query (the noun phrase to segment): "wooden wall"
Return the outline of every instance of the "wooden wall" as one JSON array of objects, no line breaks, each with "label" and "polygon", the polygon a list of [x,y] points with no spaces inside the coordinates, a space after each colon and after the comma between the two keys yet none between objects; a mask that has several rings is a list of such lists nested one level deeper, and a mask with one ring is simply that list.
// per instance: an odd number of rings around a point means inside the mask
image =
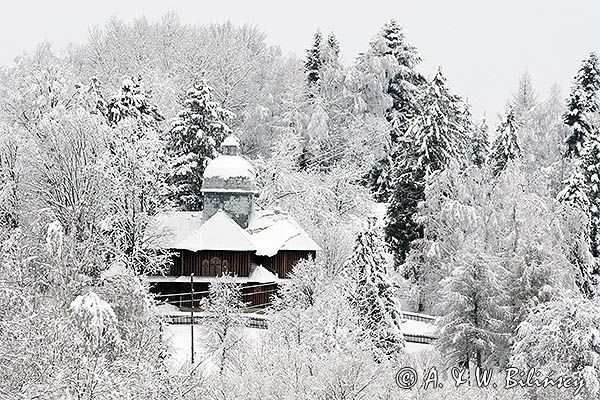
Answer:
[{"label": "wooden wall", "polygon": [[195,276],[220,276],[223,272],[228,271],[232,274],[242,277],[249,276],[252,257],[254,253],[248,252],[224,251],[207,251],[193,252],[185,250],[181,250],[175,258],[169,275],[176,276],[189,276],[193,272]]},{"label": "wooden wall", "polygon": [[316,253],[313,251],[279,251],[274,257],[257,257],[255,262],[275,273],[281,278],[287,278],[293,267],[296,263],[302,259],[314,258]]},{"label": "wooden wall", "polygon": [[169,275],[174,276],[189,276],[193,272],[195,276],[220,276],[223,272],[228,271],[232,274],[241,277],[248,277],[250,272],[250,267],[253,262],[262,266],[275,273],[281,278],[287,278],[293,267],[296,263],[302,259],[314,258],[316,254],[314,251],[280,251],[274,257],[257,256],[253,253],[249,252],[221,251],[207,251],[193,252],[185,250],[181,250],[178,256],[174,257],[174,262],[171,268]]}]

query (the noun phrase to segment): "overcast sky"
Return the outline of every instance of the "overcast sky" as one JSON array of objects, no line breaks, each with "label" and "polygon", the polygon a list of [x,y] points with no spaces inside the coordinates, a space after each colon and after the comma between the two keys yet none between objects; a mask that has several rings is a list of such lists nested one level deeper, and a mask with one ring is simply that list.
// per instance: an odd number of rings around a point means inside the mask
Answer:
[{"label": "overcast sky", "polygon": [[480,118],[484,112],[495,122],[497,113],[502,112],[507,99],[516,86],[520,76],[527,68],[539,93],[546,94],[551,84],[558,83],[566,94],[581,60],[590,52],[600,48],[600,2],[596,0],[543,1],[531,0],[461,0],[330,1],[320,0],[285,1],[268,0],[211,1],[119,0],[87,1],[54,0],[50,1],[0,0],[0,64],[10,64],[16,55],[34,48],[36,44],[45,39],[54,43],[54,48],[60,51],[68,42],[85,42],[89,27],[107,22],[113,16],[127,20],[144,15],[152,22],[170,10],[176,11],[183,22],[200,24],[230,20],[237,24],[247,23],[254,24],[265,32],[270,42],[280,45],[283,50],[303,56],[317,27],[325,33],[333,30],[340,40],[344,59],[349,64],[360,51],[365,50],[371,38],[387,20],[394,18],[400,22],[409,41],[417,47],[424,61],[420,70],[430,76],[439,64],[443,67],[452,88],[472,102],[475,117]]}]

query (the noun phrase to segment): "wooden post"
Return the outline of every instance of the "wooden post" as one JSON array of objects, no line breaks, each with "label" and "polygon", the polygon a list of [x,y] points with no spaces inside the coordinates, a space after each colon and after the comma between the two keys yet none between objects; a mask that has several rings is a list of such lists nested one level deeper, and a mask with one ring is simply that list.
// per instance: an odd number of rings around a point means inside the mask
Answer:
[{"label": "wooden post", "polygon": [[191,325],[190,323],[191,329],[191,363],[193,366],[194,362],[194,310],[193,312],[194,304],[194,296],[193,275],[194,277],[193,271],[190,276],[191,292]]}]

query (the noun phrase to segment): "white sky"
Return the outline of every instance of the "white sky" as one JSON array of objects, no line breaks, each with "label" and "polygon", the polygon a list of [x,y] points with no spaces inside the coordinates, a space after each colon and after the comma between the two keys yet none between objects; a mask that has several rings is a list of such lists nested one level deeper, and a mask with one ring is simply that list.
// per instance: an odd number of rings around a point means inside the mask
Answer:
[{"label": "white sky", "polygon": [[280,45],[283,50],[303,56],[317,27],[325,33],[335,31],[341,43],[344,60],[348,63],[361,51],[365,50],[371,38],[387,20],[394,18],[403,25],[408,40],[418,48],[424,61],[420,69],[427,75],[432,74],[439,65],[443,66],[452,88],[472,102],[475,117],[480,118],[485,111],[490,120],[495,122],[497,113],[502,112],[507,99],[516,86],[520,76],[527,68],[539,93],[546,94],[551,84],[558,83],[566,94],[580,62],[589,52],[600,48],[600,3],[596,0],[504,0],[492,2],[488,0],[394,0],[389,1],[261,0],[212,1],[192,0],[167,1],[163,0],[112,0],[94,1],[54,0],[50,1],[0,0],[0,64],[9,64],[19,53],[33,49],[41,40],[48,39],[58,51],[70,42],[84,42],[89,27],[107,22],[113,15],[127,20],[144,15],[153,22],[169,10],[176,11],[184,23],[200,23],[230,21],[254,24],[265,32],[270,42]]}]

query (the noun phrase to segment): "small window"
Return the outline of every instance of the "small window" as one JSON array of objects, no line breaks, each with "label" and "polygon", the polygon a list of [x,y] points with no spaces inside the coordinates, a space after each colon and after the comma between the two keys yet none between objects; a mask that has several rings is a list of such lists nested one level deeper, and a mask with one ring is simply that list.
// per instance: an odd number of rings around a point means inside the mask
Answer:
[{"label": "small window", "polygon": [[210,272],[210,264],[209,260],[206,259],[202,261],[202,267],[201,276],[209,276]]},{"label": "small window", "polygon": [[210,261],[210,276],[220,276],[221,274],[221,262],[220,258],[216,257],[213,257]]}]

